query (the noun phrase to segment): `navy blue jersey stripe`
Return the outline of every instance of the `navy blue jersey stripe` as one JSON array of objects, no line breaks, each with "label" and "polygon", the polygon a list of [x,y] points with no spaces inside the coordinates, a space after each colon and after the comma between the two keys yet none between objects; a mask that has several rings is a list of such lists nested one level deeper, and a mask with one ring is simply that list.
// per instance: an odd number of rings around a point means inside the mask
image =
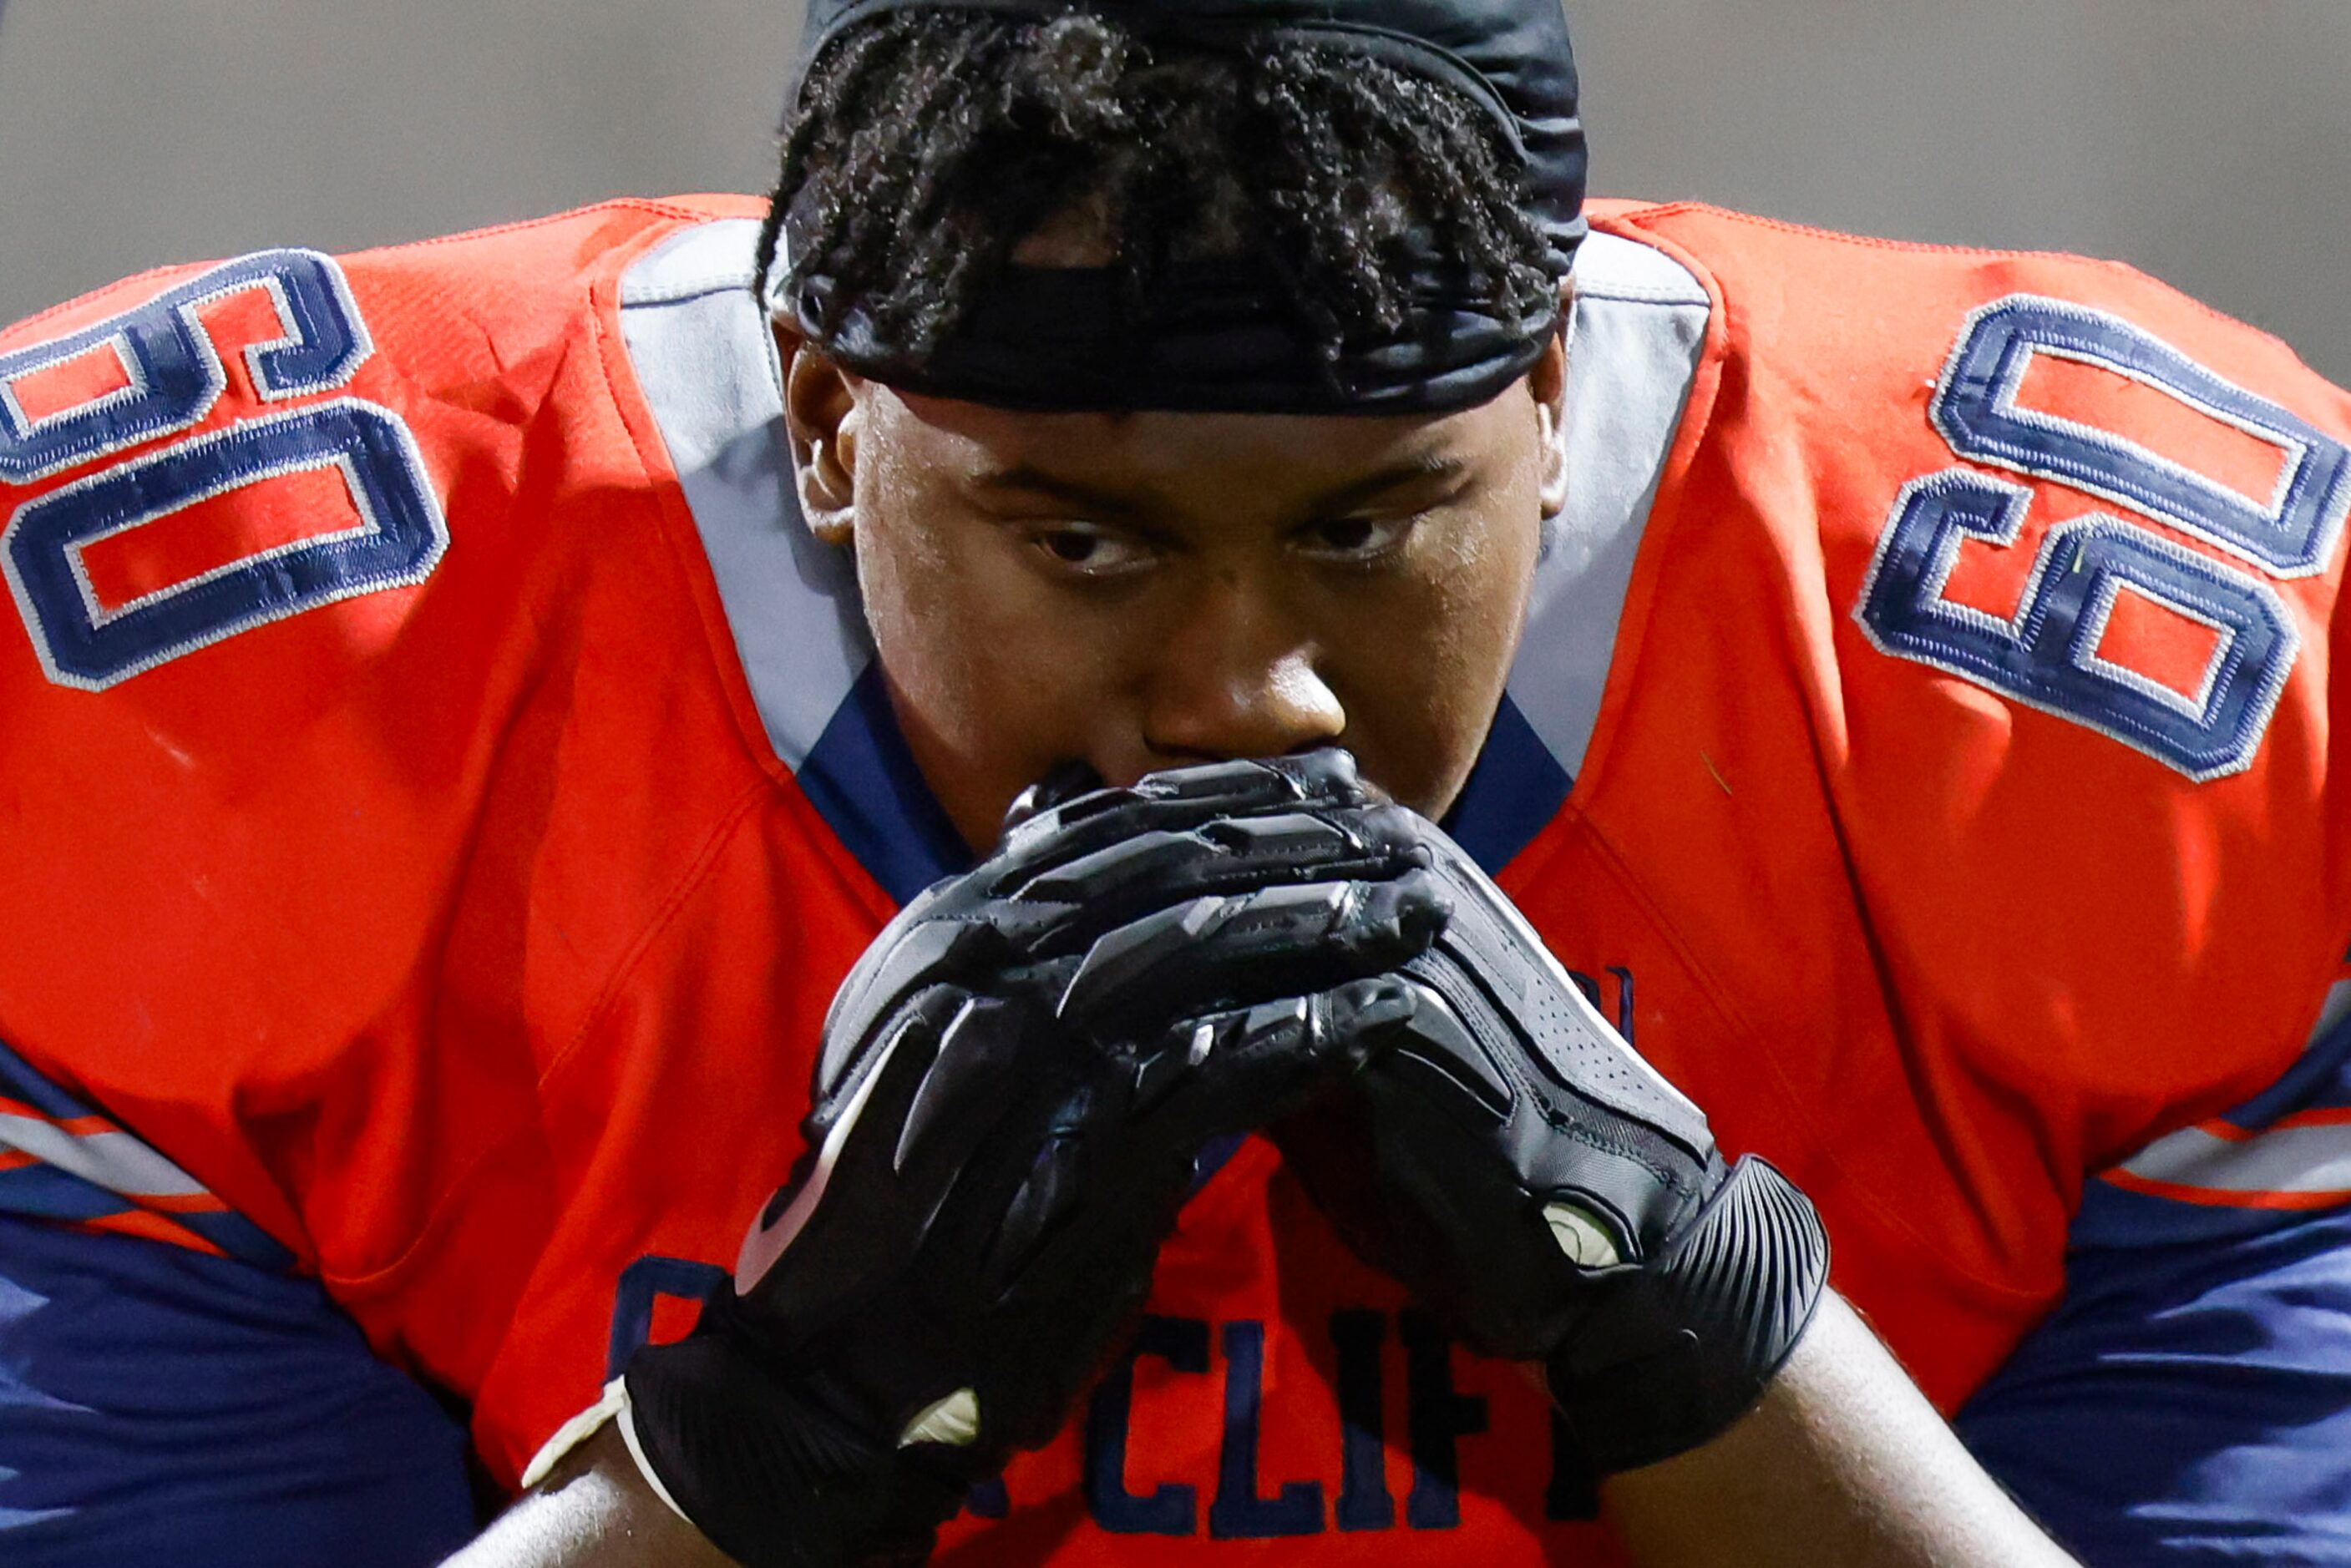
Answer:
[{"label": "navy blue jersey stripe", "polygon": [[112,1119],[46,1078],[20,1055],[0,1044],[0,1093],[41,1115],[30,1119],[14,1112],[0,1116],[0,1150],[28,1153],[36,1162],[0,1171],[0,1213],[55,1221],[99,1220],[142,1210],[256,1267],[278,1272],[292,1269],[296,1256],[255,1223],[211,1198],[189,1177]]},{"label": "navy blue jersey stripe", "polygon": [[52,1083],[7,1045],[0,1042],[0,1092],[49,1116],[60,1119],[70,1119],[91,1114],[90,1109]]}]

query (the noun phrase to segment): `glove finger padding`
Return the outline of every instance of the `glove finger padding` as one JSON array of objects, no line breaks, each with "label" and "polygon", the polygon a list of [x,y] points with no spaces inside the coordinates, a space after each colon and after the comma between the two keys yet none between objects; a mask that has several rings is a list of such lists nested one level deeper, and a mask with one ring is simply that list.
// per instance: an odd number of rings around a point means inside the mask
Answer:
[{"label": "glove finger padding", "polygon": [[1277,997],[1385,967],[1421,949],[1443,923],[1448,901],[1433,877],[1415,869],[1387,883],[1307,883],[1202,898],[1148,915],[1101,938],[1089,948],[1060,1000],[1060,1016],[1075,1028],[1107,1032],[1165,1013],[1154,1000],[1173,994],[1235,1003],[1260,997]]},{"label": "glove finger padding", "polygon": [[[985,974],[1081,957],[1122,928],[1205,898],[1240,897],[1307,882],[1388,882],[1425,862],[1427,851],[1416,841],[1416,820],[1400,808],[1372,802],[1348,771],[1340,774],[1332,797],[1303,796],[1289,774],[1266,764],[1255,818],[1216,814],[1201,803],[1152,794],[1157,780],[1181,774],[1151,775],[1131,790],[1101,792],[1033,818],[1015,832],[1004,851],[966,876],[938,885],[917,898],[868,950],[836,996],[825,1026],[825,1054],[819,1070],[820,1099],[829,1096],[872,1039],[878,1022],[916,986],[963,973]],[[1076,823],[1089,833],[1107,820],[1120,824],[1124,836],[1072,857],[1053,829],[1063,812],[1092,806]],[[1290,981],[1290,994],[1334,982],[1340,974]],[[1322,950],[1310,943],[1290,952],[1300,962],[1314,962]],[[1366,929],[1350,920],[1334,928],[1343,935]],[[1069,978],[1059,971],[1035,977],[1040,982]],[[1216,799],[1222,806],[1239,792],[1227,788]],[[1140,996],[1144,1011],[1155,1004],[1148,990]],[[1218,764],[1220,774],[1244,764]]]},{"label": "glove finger padding", "polygon": [[1186,770],[1038,809],[988,861],[911,904],[861,960],[829,1013],[805,1158],[747,1237],[733,1283],[685,1342],[638,1353],[626,1373],[633,1432],[648,1468],[714,1542],[747,1563],[840,1564],[920,1552],[971,1481],[997,1472],[1014,1450],[1044,1444],[1137,1312],[1202,1146],[1296,1106],[1353,1068],[1415,1000],[1396,971],[1424,953],[1446,918],[1447,893],[1427,876],[1413,818],[1371,798],[1345,763],[1319,757]]},{"label": "glove finger padding", "polygon": [[1377,796],[1359,777],[1352,755],[1328,749],[1290,758],[1207,764],[1150,774],[1131,786],[1101,788],[1031,811],[1008,829],[997,855],[977,872],[998,894],[1010,894],[1059,866],[1164,828],[1179,832],[1305,807],[1362,808],[1375,804]]},{"label": "glove finger padding", "polygon": [[1407,1016],[1375,1021],[1383,1047],[1343,1094],[1274,1129],[1288,1161],[1354,1251],[1405,1284],[1473,1349],[1544,1364],[1552,1390],[1588,1464],[1603,1472],[1652,1462],[1705,1442],[1750,1406],[1803,1332],[1826,1282],[1826,1237],[1804,1197],[1760,1160],[1727,1168],[1702,1116],[1611,1030],[1493,883],[1439,830],[1423,822],[1417,831],[1452,912],[1435,946],[1403,968],[1414,999]]}]

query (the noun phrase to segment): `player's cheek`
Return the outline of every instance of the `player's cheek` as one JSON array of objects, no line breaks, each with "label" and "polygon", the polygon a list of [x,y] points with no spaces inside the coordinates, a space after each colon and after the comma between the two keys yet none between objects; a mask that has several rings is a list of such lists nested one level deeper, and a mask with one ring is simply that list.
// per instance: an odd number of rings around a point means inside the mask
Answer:
[{"label": "player's cheek", "polygon": [[964,779],[935,782],[973,794],[970,811],[995,818],[1012,797],[1056,763],[1072,758],[1089,762],[1107,777],[1123,778],[1145,770],[1135,700],[1154,618],[1139,595],[1107,596],[1080,591],[1016,562],[1016,569],[968,576],[958,618],[963,628],[956,711],[944,721],[955,728]]},{"label": "player's cheek", "polygon": [[1459,692],[1456,662],[1443,652],[1447,636],[1441,622],[1425,614],[1389,614],[1371,621],[1385,634],[1371,636],[1353,626],[1323,643],[1322,676],[1347,711],[1344,742],[1356,754],[1367,776],[1404,804],[1432,814],[1444,807],[1449,780],[1466,756],[1473,756],[1479,741]]},{"label": "player's cheek", "polygon": [[1035,672],[1056,667],[1058,650],[1042,640],[1052,628],[1030,613],[1026,587],[1000,558],[990,529],[957,516],[927,489],[915,485],[880,493],[862,511],[856,545],[865,615],[903,732],[926,780],[963,836],[977,848],[993,840],[995,825],[1012,796],[1060,754],[1040,722],[1050,711],[1040,702]]},{"label": "player's cheek", "polygon": [[1437,552],[1416,570],[1327,611],[1322,637],[1327,677],[1350,714],[1347,736],[1370,777],[1406,804],[1435,816],[1449,807],[1474,765],[1504,687],[1523,618],[1531,552],[1468,549]]}]

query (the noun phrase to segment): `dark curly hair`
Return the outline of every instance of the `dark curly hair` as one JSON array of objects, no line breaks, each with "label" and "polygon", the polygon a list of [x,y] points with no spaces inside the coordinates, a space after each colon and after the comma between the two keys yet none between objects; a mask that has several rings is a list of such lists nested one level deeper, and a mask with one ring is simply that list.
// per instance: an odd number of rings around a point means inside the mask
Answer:
[{"label": "dark curly hair", "polygon": [[1541,310],[1557,291],[1545,235],[1526,212],[1517,157],[1473,102],[1451,88],[1371,57],[1278,38],[1247,53],[1150,47],[1102,17],[1074,12],[1042,20],[990,12],[923,8],[885,13],[843,33],[813,65],[782,131],[781,174],[758,254],[758,287],[764,300],[788,213],[799,265],[830,275],[821,329],[861,308],[879,334],[921,356],[951,336],[1016,245],[1049,222],[1078,216],[1113,250],[1131,297],[1148,298],[1151,279],[1168,264],[1209,254],[1250,258],[1275,278],[1329,361],[1351,340],[1396,330],[1409,302],[1415,259],[1438,255],[1506,318]]}]

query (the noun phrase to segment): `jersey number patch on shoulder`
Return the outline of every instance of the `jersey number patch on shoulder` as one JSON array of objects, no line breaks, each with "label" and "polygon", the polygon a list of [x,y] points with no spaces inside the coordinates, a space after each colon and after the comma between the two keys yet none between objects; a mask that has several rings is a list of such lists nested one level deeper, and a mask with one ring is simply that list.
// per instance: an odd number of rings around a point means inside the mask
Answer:
[{"label": "jersey number patch on shoulder", "polygon": [[[2006,550],[2020,539],[2033,493],[1973,468],[1955,468],[1912,482],[1897,498],[1855,612],[1880,650],[1936,667],[2118,740],[2201,782],[2251,766],[2299,648],[2294,621],[2273,583],[2323,572],[2351,506],[2351,451],[2289,411],[2214,375],[2148,333],[2106,312],[2020,294],[1973,313],[1930,406],[1934,426],[1962,460],[2086,491],[2137,515],[2092,514],[2046,530],[2014,614],[2003,615],[1952,596],[1952,576],[1970,541]],[[2123,379],[2134,413],[2211,456],[2198,468],[2064,412],[2020,401],[2029,372],[2072,368]],[[2235,566],[2164,536],[2151,523],[2199,540],[2244,565]]]},{"label": "jersey number patch on shoulder", "polygon": [[[24,486],[87,467],[94,471],[16,508],[0,532],[0,566],[50,680],[61,685],[96,691],[256,627],[340,599],[423,581],[446,550],[447,530],[412,431],[393,410],[340,392],[374,349],[340,266],[318,252],[279,249],[228,263],[95,327],[0,357],[0,483]],[[243,350],[244,376],[264,413],[131,457],[128,453],[200,425],[231,387],[215,334],[225,323],[259,340]],[[126,547],[133,532],[176,517],[185,524],[143,550]],[[235,496],[235,525],[224,529],[199,514],[206,504]]]}]

